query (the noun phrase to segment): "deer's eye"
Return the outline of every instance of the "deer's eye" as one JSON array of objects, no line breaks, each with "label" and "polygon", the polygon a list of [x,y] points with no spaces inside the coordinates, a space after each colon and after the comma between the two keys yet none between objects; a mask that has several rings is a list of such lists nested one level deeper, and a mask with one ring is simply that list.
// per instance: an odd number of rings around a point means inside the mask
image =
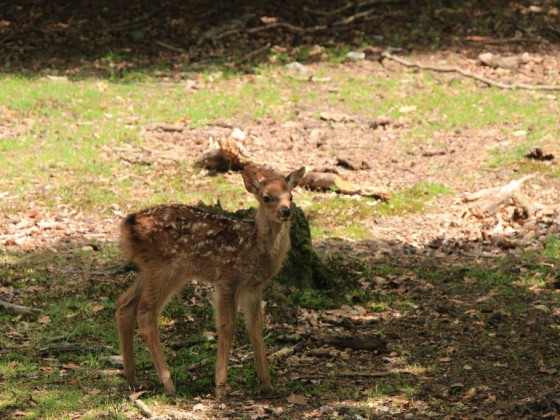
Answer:
[{"label": "deer's eye", "polygon": [[267,203],[271,201],[271,200],[270,196],[264,196],[263,199],[264,202]]}]

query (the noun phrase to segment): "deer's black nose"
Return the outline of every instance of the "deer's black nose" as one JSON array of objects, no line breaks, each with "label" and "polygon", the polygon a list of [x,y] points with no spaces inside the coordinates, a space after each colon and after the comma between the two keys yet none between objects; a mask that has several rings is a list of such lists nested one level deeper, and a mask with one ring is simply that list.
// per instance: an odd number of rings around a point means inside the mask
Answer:
[{"label": "deer's black nose", "polygon": [[281,217],[286,218],[290,217],[291,213],[291,212],[290,208],[286,207],[280,210],[280,213]]}]

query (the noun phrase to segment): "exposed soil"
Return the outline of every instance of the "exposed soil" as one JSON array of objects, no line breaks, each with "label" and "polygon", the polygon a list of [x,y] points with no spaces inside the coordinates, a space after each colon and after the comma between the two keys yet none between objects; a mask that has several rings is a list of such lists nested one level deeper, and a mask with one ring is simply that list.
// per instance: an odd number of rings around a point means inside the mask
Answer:
[{"label": "exposed soil", "polygon": [[[267,327],[275,336],[299,334],[297,338],[276,345],[270,352],[293,346],[292,354],[275,360],[276,381],[283,384],[294,382],[325,391],[312,394],[299,390],[270,397],[255,397],[238,390],[222,403],[216,403],[207,388],[197,398],[152,408],[155,413],[173,418],[556,418],[560,417],[559,346],[560,311],[555,291],[523,286],[515,281],[540,263],[559,268],[543,260],[528,262],[525,254],[531,250],[542,251],[547,241],[560,233],[559,180],[539,173],[522,187],[524,194],[547,209],[530,221],[513,220],[514,206],[505,206],[497,215],[481,220],[469,214],[461,193],[502,185],[522,176],[518,163],[489,169],[490,150],[510,145],[503,127],[436,132],[422,144],[402,141],[416,122],[406,116],[374,129],[370,121],[345,109],[298,108],[290,121],[278,121],[268,117],[257,122],[229,121],[175,133],[145,129],[143,149],[125,151],[130,164],[159,164],[163,170],[176,171],[177,157],[188,164],[209,147],[209,140],[229,136],[236,126],[246,132],[245,146],[254,157],[286,169],[304,165],[333,168],[355,183],[387,186],[396,191],[421,182],[445,185],[454,192],[431,199],[424,213],[374,217],[367,225],[375,240],[352,241],[344,238],[317,240],[314,246],[324,254],[344,253],[358,272],[367,266],[359,287],[370,293],[395,297],[391,309],[380,312],[349,295],[347,305],[335,310],[300,309],[297,327],[269,317]],[[65,2],[33,2],[24,6],[0,5],[0,56],[6,58],[4,71],[77,73],[109,72],[116,67],[146,68],[157,62],[172,66],[171,79],[188,64],[205,66],[216,63],[251,68],[239,58],[269,43],[291,50],[298,45],[359,44],[364,37],[384,47],[390,43],[387,33],[400,33],[418,61],[441,65],[449,63],[510,83],[554,84],[559,76],[558,15],[550,1],[537,5],[545,11],[531,12],[527,1],[506,7],[500,2],[470,2],[464,15],[442,3],[438,8],[425,2],[391,2],[381,6],[365,20],[312,34],[298,34],[291,30],[270,30],[254,35],[243,33],[214,40],[208,31],[247,13],[254,13],[247,27],[255,27],[266,16],[306,28],[338,20],[308,11],[326,7],[313,3],[301,6],[272,3],[253,8],[243,2],[177,4],[169,2],[155,8],[139,2],[124,9],[82,1],[69,8]],[[119,216],[103,220],[94,215],[71,212],[51,214],[45,209],[42,213],[0,214],[0,243],[11,251],[33,252],[91,245],[93,238],[100,243],[116,243],[115,225]],[[486,40],[511,40],[494,46],[492,51],[512,55],[528,52],[536,59],[514,71],[482,67],[475,58],[484,49],[476,39],[466,40],[484,22],[489,33]],[[323,333],[346,335],[375,335],[381,332],[388,344],[388,351],[379,353],[326,347],[323,353],[314,338]],[[389,79],[399,64],[367,60],[343,64],[333,70]],[[499,273],[511,281],[506,293],[498,285],[471,274],[472,268]],[[369,163],[370,169],[354,171],[336,166],[336,158],[342,154]],[[25,132],[25,122],[5,119],[0,120],[0,137]],[[544,169],[557,168],[560,146],[556,139],[544,141],[543,147],[556,158],[542,163]],[[233,365],[247,359],[251,353],[248,348],[232,353]],[[103,59],[109,50],[126,56],[126,60]],[[194,185],[204,185],[204,172],[188,180]],[[107,261],[92,262],[91,270],[102,270]],[[313,84],[314,91],[326,91],[334,86]],[[548,272],[548,286],[557,287],[557,279]],[[411,71],[411,95],[419,88]],[[238,174],[225,174],[226,179],[239,184]],[[559,102],[552,96],[549,106],[556,110]],[[437,37],[427,29],[439,24]],[[137,411],[126,411],[127,417],[140,417]],[[444,82],[458,75],[438,75]],[[494,262],[509,255],[508,264]],[[428,34],[412,42],[415,33]],[[334,191],[314,194],[332,197]],[[441,48],[433,50],[435,40]],[[169,45],[184,52],[171,51]],[[6,289],[0,295],[7,300]]]}]

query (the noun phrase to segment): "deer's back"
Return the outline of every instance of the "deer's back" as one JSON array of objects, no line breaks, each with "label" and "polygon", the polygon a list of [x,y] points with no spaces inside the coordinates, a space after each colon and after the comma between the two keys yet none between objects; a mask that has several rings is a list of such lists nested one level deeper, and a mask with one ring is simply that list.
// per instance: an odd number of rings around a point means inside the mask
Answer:
[{"label": "deer's back", "polygon": [[172,267],[178,272],[187,271],[189,275],[211,281],[215,275],[234,275],[239,271],[239,275],[252,275],[251,271],[257,270],[261,261],[255,246],[255,224],[208,212],[199,208],[183,205],[163,205],[144,210],[127,216],[121,225],[121,246],[130,259],[136,262],[141,268],[153,271],[162,268],[168,269]]}]

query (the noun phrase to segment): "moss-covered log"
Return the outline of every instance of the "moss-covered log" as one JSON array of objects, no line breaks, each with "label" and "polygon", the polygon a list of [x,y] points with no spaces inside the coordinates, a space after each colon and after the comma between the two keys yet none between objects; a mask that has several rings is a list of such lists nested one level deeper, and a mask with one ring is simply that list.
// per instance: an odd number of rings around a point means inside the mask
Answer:
[{"label": "moss-covered log", "polygon": [[[286,286],[300,288],[326,288],[332,275],[329,270],[321,261],[312,246],[309,223],[303,211],[293,203],[292,205],[291,243],[292,245],[290,251],[281,271],[274,281]],[[216,213],[239,219],[254,219],[255,213],[255,209],[244,209],[231,213],[224,210],[219,202],[212,207],[200,202],[197,207]]]}]

